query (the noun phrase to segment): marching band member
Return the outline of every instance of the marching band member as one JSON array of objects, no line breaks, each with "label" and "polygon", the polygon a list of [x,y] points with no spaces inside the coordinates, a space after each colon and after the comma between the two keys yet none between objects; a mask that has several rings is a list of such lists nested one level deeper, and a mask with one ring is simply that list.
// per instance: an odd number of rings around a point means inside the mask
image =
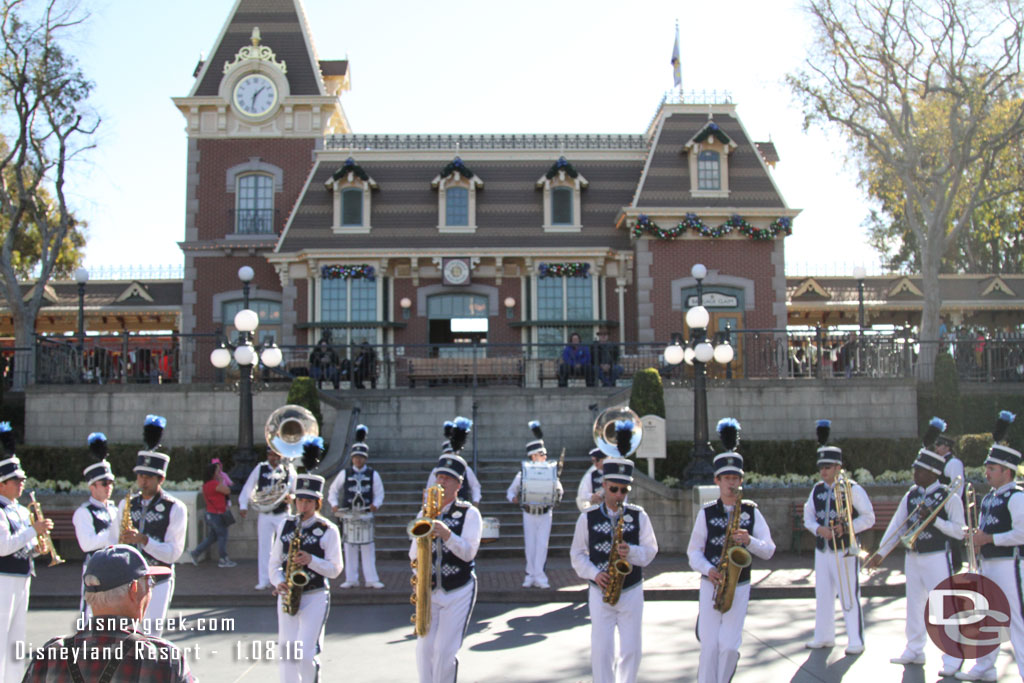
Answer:
[{"label": "marching band member", "polygon": [[0,441],[6,457],[0,461],[0,550],[0,645],[0,683],[18,683],[24,674],[25,662],[14,658],[14,643],[25,641],[26,619],[31,581],[34,571],[33,557],[36,550],[37,536],[53,529],[52,519],[33,520],[29,510],[17,502],[23,492],[26,475],[15,453],[15,436],[8,422],[0,422]]},{"label": "marching band member", "polygon": [[[548,545],[553,519],[553,506],[532,505],[522,502],[523,513],[523,522],[526,563],[526,575],[522,587],[550,588],[549,581],[544,571],[548,549]],[[542,463],[547,461],[547,452],[542,438],[543,434],[539,420],[530,421],[529,426],[536,438],[526,444],[527,457],[533,462]],[[507,499],[510,503],[519,504],[522,493],[522,469],[514,478],[506,493]],[[564,492],[561,482],[556,479],[557,502],[561,500]]]},{"label": "marching band member", "polygon": [[149,565],[170,567],[171,573],[156,577],[142,629],[148,635],[162,636],[162,624],[173,596],[175,581],[174,565],[184,548],[187,525],[187,509],[181,501],[163,491],[162,484],[165,479],[170,456],[157,451],[167,419],[154,415],[147,415],[144,425],[144,440],[148,448],[138,452],[136,465],[133,469],[137,476],[136,484],[140,492],[124,500],[119,507],[119,515],[130,514],[130,527],[120,539],[123,543],[135,545],[142,553]]},{"label": "marching band member", "polygon": [[[1002,443],[1007,431],[1016,416],[1008,411],[1001,411],[993,434],[994,442],[984,463],[986,480],[992,488],[982,501],[979,516],[979,529],[974,535],[974,543],[981,556],[980,574],[990,579],[1004,590],[1010,607],[1009,636],[1019,673],[1024,680],[1024,622],[1021,605],[1024,595],[1021,576],[1024,547],[1024,495],[1017,495],[1023,491],[1015,482],[1015,477],[1022,459],[1021,453]],[[970,671],[956,673],[956,679],[970,681],[997,681],[996,661],[1001,648],[997,647],[988,654],[977,659]]]},{"label": "marching band member", "polygon": [[[114,477],[109,463],[106,459],[108,453],[106,436],[102,433],[96,432],[89,435],[88,440],[89,451],[97,461],[84,469],[83,474],[90,491],[90,498],[76,509],[72,517],[78,543],[85,555],[83,563],[83,577],[85,564],[95,551],[118,543],[119,529],[120,525],[117,506],[111,499],[113,491]],[[85,600],[84,583],[80,609],[84,618],[88,620],[91,610]]]},{"label": "marching band member", "polygon": [[[726,451],[714,457],[714,480],[721,494],[716,501],[704,505],[698,513],[687,549],[687,554],[690,567],[701,574],[697,634],[701,647],[699,659],[698,678],[699,683],[726,683],[732,680],[740,655],[743,628],[750,595],[750,564],[743,568],[736,579],[731,606],[723,612],[715,607],[716,586],[725,580],[720,564],[727,543],[744,547],[753,555],[765,560],[772,558],[776,548],[766,521],[754,502],[741,499],[740,487],[744,476],[743,457],[734,451],[738,444],[740,424],[732,418],[723,418],[716,427]],[[724,538],[738,504],[741,508],[735,520],[737,526],[730,539]]]},{"label": "marching band member", "polygon": [[[370,450],[365,441],[368,431],[365,425],[359,424],[355,432],[355,442],[350,450],[351,466],[339,473],[330,487],[328,499],[335,516],[347,511],[376,513],[384,501],[384,488],[379,473],[366,464]],[[347,534],[343,545],[344,551],[345,579],[340,588],[347,589],[357,586],[361,561],[365,586],[376,589],[384,589],[384,584],[380,583],[375,564],[375,544],[372,539],[368,542],[353,543],[348,541]]]},{"label": "marching band member", "polygon": [[[632,683],[636,682],[642,654],[643,568],[652,562],[659,549],[650,520],[643,508],[624,502],[632,484],[633,463],[623,458],[605,459],[602,484],[605,501],[580,514],[576,524],[570,554],[573,568],[580,577],[589,582],[588,601],[591,624],[591,662],[594,683]],[[606,593],[612,580],[608,565],[613,560],[625,559],[632,568],[621,580],[619,594],[606,601]],[[621,518],[622,542],[614,546]],[[619,646],[616,654],[615,629],[619,632]]]},{"label": "marching band member", "polygon": [[[925,663],[924,647],[928,639],[924,621],[920,616],[924,613],[930,590],[954,573],[951,564],[951,546],[962,541],[964,534],[964,510],[959,494],[940,482],[945,462],[939,454],[931,450],[939,433],[947,426],[940,418],[932,418],[922,440],[924,445],[913,462],[913,474],[914,484],[903,497],[886,531],[879,549],[866,565],[869,569],[879,566],[884,558],[900,543],[901,536],[910,532],[905,523],[921,502],[925,506],[914,519],[923,520],[937,507],[942,506],[935,519],[921,530],[913,547],[905,553],[904,570],[906,578],[906,648],[901,656],[889,660],[895,664],[905,665],[910,664],[921,665]],[[951,677],[960,669],[962,659],[943,653],[943,666],[940,676]]]},{"label": "marching band member", "polygon": [[[446,439],[442,444],[441,454],[453,454],[459,457],[466,466],[466,474],[462,485],[458,493],[459,499],[471,502],[478,507],[482,497],[480,483],[472,468],[466,463],[464,458],[459,455],[464,445],[472,423],[467,417],[457,417],[455,421],[445,421],[444,426],[444,432]],[[436,467],[428,477],[426,487],[430,488],[436,484]],[[456,449],[453,445],[453,442],[459,445]]]},{"label": "marching band member", "polygon": [[[287,491],[295,491],[296,472],[294,467],[271,448],[266,449],[266,460],[253,469],[243,487],[239,496],[240,515],[244,519],[247,515],[249,504],[255,492],[268,490],[283,479],[287,479]],[[289,495],[284,500],[269,512],[258,512],[257,526],[258,534],[258,581],[254,590],[264,590],[272,588],[267,565],[276,530],[286,518],[289,508]]]},{"label": "marching band member", "polygon": [[[323,477],[306,473],[297,476],[295,492],[297,516],[286,518],[278,529],[269,559],[272,580],[279,598],[278,621],[278,650],[281,654],[279,666],[280,682],[285,683],[310,683],[320,681],[320,655],[330,603],[329,580],[340,575],[343,565],[340,536],[337,526],[319,514],[321,508],[325,481]],[[296,534],[301,533],[299,550],[293,559],[297,565],[304,567],[309,579],[305,586],[292,588],[302,592],[297,614],[292,615],[284,611],[285,601],[289,588],[286,572],[291,544]],[[303,463],[308,473],[319,464],[324,442],[320,437],[307,436],[303,441]]]},{"label": "marching band member", "polygon": [[601,485],[603,476],[602,465],[606,456],[600,449],[595,447],[589,454],[592,459],[592,465],[584,474],[578,487],[576,499],[577,505],[581,512],[602,502],[605,491]]},{"label": "marching band member", "polygon": [[[447,454],[441,456],[435,471],[437,482],[444,490],[440,513],[435,521],[431,537],[441,541],[433,543],[431,569],[431,620],[428,634],[418,638],[416,652],[419,683],[450,683],[456,680],[458,665],[457,657],[476,599],[477,585],[475,573],[475,558],[479,547],[482,530],[482,520],[478,508],[456,497],[465,475],[465,462],[460,458]],[[410,559],[416,559],[416,540],[410,546]]]},{"label": "marching band member", "polygon": [[[954,451],[955,443],[954,439],[942,432],[935,440],[934,452],[943,458],[944,462],[943,474],[947,483],[952,482],[959,476],[964,483],[960,495],[962,506],[966,512],[967,479],[963,461],[957,457]],[[963,564],[964,545],[960,543],[954,543],[951,548],[952,554],[952,567],[954,573],[958,573]]]},{"label": "marching band member", "polygon": [[[859,559],[856,553],[847,553],[847,546],[850,533],[837,511],[836,490],[837,476],[842,469],[842,453],[840,448],[827,445],[831,426],[831,420],[818,420],[817,425],[817,463],[822,480],[814,486],[804,506],[804,527],[817,537],[814,563],[816,610],[814,637],[805,646],[809,649],[833,648],[835,638],[835,601],[838,595],[842,606],[848,641],[846,655],[856,655],[864,652],[863,625],[859,586]],[[864,489],[858,484],[850,481],[850,507],[853,535],[858,534],[872,527],[875,521],[874,510]]]}]

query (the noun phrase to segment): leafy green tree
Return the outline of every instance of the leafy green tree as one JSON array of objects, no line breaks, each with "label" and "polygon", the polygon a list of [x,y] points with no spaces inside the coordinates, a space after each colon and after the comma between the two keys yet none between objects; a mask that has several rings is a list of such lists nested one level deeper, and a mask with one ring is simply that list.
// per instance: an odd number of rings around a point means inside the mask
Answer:
[{"label": "leafy green tree", "polygon": [[[899,216],[914,239],[912,247],[922,278],[924,298],[920,328],[922,341],[937,341],[941,302],[938,281],[943,257],[971,231],[977,209],[1020,191],[1004,183],[1005,160],[1024,135],[1024,90],[1020,69],[1024,16],[1018,0],[1000,3],[965,0],[809,0],[807,7],[816,37],[804,67],[786,78],[805,108],[805,126],[814,124],[837,128],[850,143],[850,154],[864,175],[876,168],[898,181],[887,186],[889,211]],[[931,381],[938,343],[922,344],[918,367],[920,379]]]},{"label": "leafy green tree", "polygon": [[[16,374],[16,384],[34,381],[33,338],[36,318],[42,302],[43,286],[60,268],[69,268],[82,242],[78,224],[66,200],[67,166],[92,145],[91,138],[100,122],[86,103],[93,86],[82,73],[75,59],[59,43],[83,21],[73,5],[67,5],[61,0],[0,0],[0,134],[5,142],[0,149],[0,273],[2,277],[2,292],[14,321],[16,347],[20,350],[15,364],[28,372]],[[18,278],[34,267],[38,268],[37,284],[28,300],[23,300]]]}]

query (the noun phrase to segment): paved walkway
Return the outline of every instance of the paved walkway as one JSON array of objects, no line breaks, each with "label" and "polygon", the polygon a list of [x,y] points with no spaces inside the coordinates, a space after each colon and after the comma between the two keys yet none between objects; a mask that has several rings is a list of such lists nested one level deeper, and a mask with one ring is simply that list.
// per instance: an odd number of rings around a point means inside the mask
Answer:
[{"label": "paved walkway", "polygon": [[[480,586],[478,600],[484,602],[544,603],[549,602],[585,602],[585,583],[573,572],[568,557],[549,557],[546,570],[552,587],[546,590],[521,587],[524,576],[525,561],[518,558],[483,558],[476,563]],[[256,592],[256,561],[240,561],[236,568],[219,569],[215,562],[207,561],[196,567],[186,563],[177,565],[174,607],[262,605],[272,601],[269,591]],[[805,553],[801,555],[780,553],[769,562],[755,560],[753,575],[753,595],[754,599],[801,598],[814,597],[813,554]],[[366,588],[340,589],[341,577],[332,583],[333,604],[407,604],[411,592],[409,563],[401,560],[379,560],[377,569],[385,589],[375,590]],[[690,570],[683,555],[659,555],[651,566],[645,569],[645,596],[647,600],[696,600],[700,575]],[[58,567],[37,566],[37,575],[32,584],[31,607],[72,607],[78,604],[82,566],[80,562],[70,561]],[[862,573],[862,593],[865,597],[902,596],[904,583],[901,557],[890,557],[881,571],[869,577]]]}]

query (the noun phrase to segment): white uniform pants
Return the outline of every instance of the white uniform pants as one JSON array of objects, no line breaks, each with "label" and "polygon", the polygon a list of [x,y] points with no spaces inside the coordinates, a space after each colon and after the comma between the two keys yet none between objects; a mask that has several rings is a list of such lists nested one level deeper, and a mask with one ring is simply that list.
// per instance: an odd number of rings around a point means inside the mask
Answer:
[{"label": "white uniform pants", "polygon": [[[846,556],[840,550],[838,563],[834,552],[830,550],[822,551],[816,549],[814,566],[815,578],[816,614],[814,636],[814,640],[820,642],[833,642],[835,638],[835,612],[836,600],[842,587],[846,596],[840,599],[840,605],[842,609],[842,600],[848,600],[848,608],[843,613],[849,646],[863,646],[863,620],[860,601],[859,582],[859,559],[855,556]],[[840,568],[843,573],[843,581],[840,585],[839,576]]]},{"label": "white uniform pants", "polygon": [[714,585],[707,577],[701,577],[699,591],[699,610],[696,630],[700,646],[698,683],[726,683],[732,680],[735,671],[750,594],[750,582],[744,583],[736,586],[732,605],[728,612],[722,613],[714,609]]},{"label": "white uniform pants", "polygon": [[358,584],[360,560],[365,584],[370,584],[380,581],[375,566],[375,543],[357,544],[343,543],[344,555],[345,579],[347,583]]},{"label": "white uniform pants", "polygon": [[[1016,561],[1012,558],[1000,559],[982,559],[980,573],[995,582],[1003,591],[1010,605],[1010,641],[1021,677],[1024,679],[1024,620],[1022,620],[1022,601],[1024,594],[1024,586],[1022,586],[1022,575],[1024,575],[1024,560]],[[977,659],[975,664],[969,672],[983,677],[994,677],[996,673],[996,662],[1000,648],[996,648],[989,654]]]},{"label": "white uniform pants", "polygon": [[163,631],[162,626],[174,593],[175,578],[173,568],[168,580],[156,583],[153,587],[151,599],[144,616],[142,632],[148,635],[162,637]]},{"label": "white uniform pants", "polygon": [[[642,584],[638,584],[623,592],[617,604],[613,606],[603,602],[603,590],[591,584],[589,588],[588,599],[592,627],[591,638],[591,660],[594,683],[636,683],[642,650],[642,617],[644,600]],[[619,646],[616,654],[615,633],[617,627],[619,635]]]},{"label": "white uniform pants", "polygon": [[278,617],[278,642],[279,672],[281,683],[314,683],[320,681],[320,653],[322,649],[325,626],[329,612],[330,600],[329,590],[310,590],[302,595],[298,613],[294,615],[287,615],[282,608],[282,600],[280,596],[277,603]]},{"label": "white uniform pants", "polygon": [[549,582],[544,571],[548,549],[548,545],[553,519],[552,510],[542,514],[531,514],[523,511],[523,521],[526,564],[526,576],[535,582],[545,584]]},{"label": "white uniform pants", "polygon": [[257,522],[258,530],[258,585],[268,586],[272,585],[269,575],[269,558],[276,529],[286,515],[285,513],[277,514],[259,513]]},{"label": "white uniform pants", "polygon": [[16,641],[24,642],[26,633],[25,621],[28,604],[31,576],[0,574],[0,645],[3,649],[0,659],[0,683],[19,683],[22,679],[28,661],[15,659],[14,650]]},{"label": "white uniform pants", "polygon": [[458,664],[457,657],[471,614],[476,597],[476,580],[472,579],[469,583],[449,593],[437,588],[431,594],[431,623],[429,632],[426,636],[418,638],[416,652],[418,673],[420,683],[456,683]]},{"label": "white uniform pants", "polygon": [[[925,613],[929,592],[942,581],[950,577],[951,571],[950,561],[945,551],[923,554],[908,551],[905,555],[906,597],[906,626],[905,631],[907,642],[905,653],[915,658],[923,656],[925,645],[928,639]],[[957,670],[963,661],[952,655],[942,654],[943,668]]]}]

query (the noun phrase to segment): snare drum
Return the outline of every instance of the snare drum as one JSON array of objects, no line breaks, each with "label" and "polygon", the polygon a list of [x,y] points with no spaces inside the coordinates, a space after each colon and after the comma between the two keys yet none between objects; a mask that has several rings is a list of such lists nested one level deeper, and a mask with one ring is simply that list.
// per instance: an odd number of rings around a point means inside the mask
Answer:
[{"label": "snare drum", "polygon": [[544,461],[544,462],[522,462],[521,480],[522,494],[520,498],[520,503],[527,506],[550,507],[558,502],[557,483],[558,485],[557,463]]},{"label": "snare drum", "polygon": [[343,522],[343,543],[363,545],[362,544],[374,543],[374,532],[373,513],[349,512],[343,512],[339,515]]},{"label": "snare drum", "polygon": [[500,534],[500,520],[495,517],[482,517],[482,530],[481,543],[490,543],[499,540]]}]

